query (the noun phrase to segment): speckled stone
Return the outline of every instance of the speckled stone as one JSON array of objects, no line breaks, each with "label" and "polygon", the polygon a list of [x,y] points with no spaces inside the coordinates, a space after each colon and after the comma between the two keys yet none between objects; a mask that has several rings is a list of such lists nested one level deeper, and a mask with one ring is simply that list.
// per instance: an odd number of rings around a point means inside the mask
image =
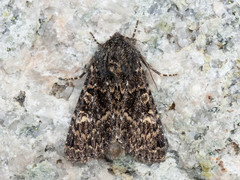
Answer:
[{"label": "speckled stone", "polygon": [[[1,0],[0,5],[0,148],[0,169],[1,179],[103,179],[160,179],[179,180],[202,179],[240,179],[240,159],[239,155],[240,137],[240,42],[240,6],[239,1],[198,1],[186,0],[158,1],[128,0],[120,1],[104,0],[100,1],[84,0],[40,1]],[[99,42],[104,42],[117,31],[126,36],[131,36],[133,31],[136,20],[140,21],[136,36],[138,48],[152,66],[163,73],[178,73],[178,77],[159,77],[153,73],[157,88],[149,77],[149,81],[162,121],[169,146],[165,162],[148,165],[136,162],[127,157],[123,160],[110,163],[103,160],[94,160],[86,164],[72,164],[64,158],[63,148],[72,113],[73,113],[84,79],[77,81],[69,88],[62,85],[61,92],[56,92],[53,88],[54,83],[58,82],[58,77],[70,77],[79,75],[98,47],[88,32],[93,33]],[[169,108],[174,103],[176,108]]]}]

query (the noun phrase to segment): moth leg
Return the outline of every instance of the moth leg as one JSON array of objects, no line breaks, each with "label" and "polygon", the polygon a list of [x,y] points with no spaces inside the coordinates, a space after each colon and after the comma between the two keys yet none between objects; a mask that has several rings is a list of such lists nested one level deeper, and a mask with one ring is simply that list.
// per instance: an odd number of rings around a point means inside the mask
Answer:
[{"label": "moth leg", "polygon": [[75,77],[67,78],[58,77],[60,78],[57,79],[67,81],[79,80],[88,72],[91,67],[94,60],[93,57],[88,64],[87,67],[85,65],[83,73],[79,76]]},{"label": "moth leg", "polygon": [[[147,63],[145,59],[141,56],[140,58],[143,64],[148,68],[148,69],[150,73],[150,69],[151,70],[157,74],[162,77],[165,76],[175,76],[179,75],[177,73],[175,74],[165,74],[161,73],[155,69],[148,63]],[[151,76],[152,78],[152,75]]]},{"label": "moth leg", "polygon": [[165,74],[161,73],[150,66],[149,68],[154,72],[160,76],[162,77],[165,76],[169,77],[170,76],[177,76],[178,74],[177,73],[173,74]]},{"label": "moth leg", "polygon": [[150,74],[151,78],[153,81],[157,89],[157,86],[152,75],[152,74],[150,70],[151,70],[151,68],[150,64],[148,64],[144,58],[144,57],[141,56],[140,58],[142,62],[147,68]]},{"label": "moth leg", "polygon": [[68,78],[63,78],[59,77],[59,80],[70,81],[74,80],[78,80],[82,78],[86,73],[86,71],[85,71],[79,76]]}]

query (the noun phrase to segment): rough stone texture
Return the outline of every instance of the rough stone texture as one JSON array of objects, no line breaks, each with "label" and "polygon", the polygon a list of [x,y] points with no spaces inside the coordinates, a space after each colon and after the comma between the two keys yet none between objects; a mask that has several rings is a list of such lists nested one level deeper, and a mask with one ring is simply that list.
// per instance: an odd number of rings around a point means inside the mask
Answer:
[{"label": "rough stone texture", "polygon": [[[171,180],[208,179],[236,180],[240,179],[240,159],[239,155],[240,135],[240,43],[240,2],[236,0],[223,1],[211,0],[196,1],[192,0],[152,0],[148,1],[138,0],[113,1],[109,0],[93,1],[64,0],[60,1],[32,0],[25,1],[19,0],[1,0],[0,5],[0,121],[0,169],[1,179],[133,179],[167,179]],[[72,164],[64,159],[63,148],[72,113],[73,113],[84,79],[74,82],[75,88],[66,87],[55,97],[52,92],[52,87],[59,77],[70,77],[79,75],[97,47],[89,33],[93,33],[99,42],[104,42],[117,31],[126,36],[131,36],[137,19],[140,23],[136,37],[139,41],[137,46],[150,64],[163,73],[178,73],[178,77],[159,77],[153,73],[157,89],[149,79],[159,111],[162,115],[162,120],[169,145],[166,161],[159,164],[154,164],[150,166],[133,161],[130,156],[112,163],[101,160],[94,160],[86,164]],[[175,109],[169,109],[173,102],[175,103]]]}]

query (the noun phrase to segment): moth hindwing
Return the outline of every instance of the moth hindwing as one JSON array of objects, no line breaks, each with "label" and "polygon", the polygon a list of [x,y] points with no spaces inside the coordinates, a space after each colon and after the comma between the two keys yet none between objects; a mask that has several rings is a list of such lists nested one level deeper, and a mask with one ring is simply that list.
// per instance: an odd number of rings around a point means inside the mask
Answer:
[{"label": "moth hindwing", "polygon": [[136,49],[134,36],[130,38],[123,36],[119,33],[115,33],[109,40],[102,44],[99,43],[99,48],[91,60],[86,71],[87,76],[71,120],[71,124],[68,133],[65,146],[65,154],[68,160],[75,161],[86,162],[94,158],[102,158],[127,154],[131,154],[139,161],[152,163],[165,160],[166,150],[166,142],[163,133],[160,116],[158,114],[148,82],[145,73],[142,68],[142,64],[146,65],[148,69],[151,68],[146,62],[140,52]]}]

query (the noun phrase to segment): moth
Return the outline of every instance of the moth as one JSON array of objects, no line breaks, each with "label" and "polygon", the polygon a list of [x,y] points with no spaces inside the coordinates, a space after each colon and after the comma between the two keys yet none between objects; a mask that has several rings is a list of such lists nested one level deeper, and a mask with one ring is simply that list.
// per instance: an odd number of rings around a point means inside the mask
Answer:
[{"label": "moth", "polygon": [[69,78],[63,80],[68,80],[81,79],[86,73],[86,79],[84,84],[74,112],[71,121],[65,145],[65,154],[67,159],[71,161],[84,163],[96,158],[109,158],[109,156],[117,156],[126,154],[130,154],[139,161],[150,163],[164,161],[167,149],[160,116],[157,111],[149,85],[142,66],[144,65],[150,72],[151,70],[161,76],[175,76],[176,74],[165,75],[159,72],[151,67],[135,46],[136,42],[135,35],[138,23],[137,21],[132,37],[126,37],[117,32],[104,43],[99,43],[92,34],[93,38],[98,45],[98,49],[90,61],[85,70],[79,77]]}]

